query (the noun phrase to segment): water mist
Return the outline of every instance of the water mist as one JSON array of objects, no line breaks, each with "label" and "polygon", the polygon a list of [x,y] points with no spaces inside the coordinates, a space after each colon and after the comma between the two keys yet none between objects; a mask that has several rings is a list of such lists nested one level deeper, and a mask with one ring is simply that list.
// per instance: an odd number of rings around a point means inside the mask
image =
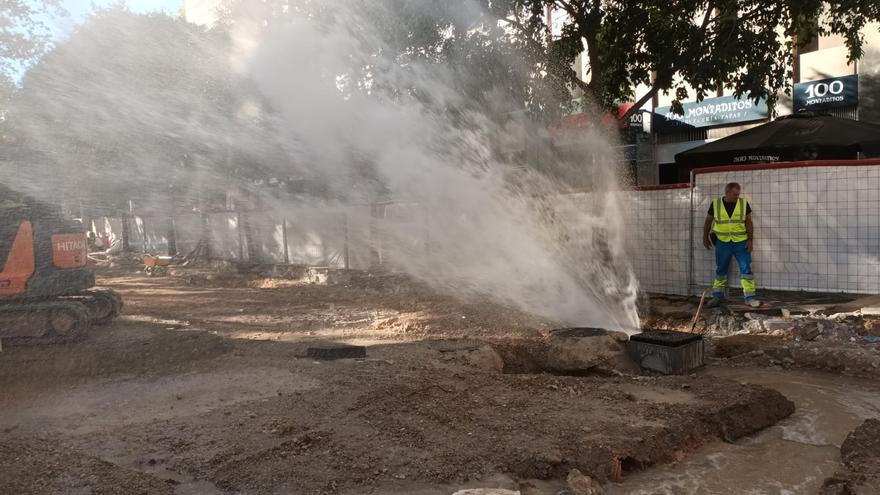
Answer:
[{"label": "water mist", "polygon": [[[614,172],[617,162],[612,144],[598,135],[588,138],[584,155],[595,157],[589,165],[575,163],[575,172],[592,178],[592,193],[569,194],[565,183],[531,167],[517,171],[493,152],[492,139],[506,131],[468,104],[451,83],[450,68],[410,64],[405,67],[376,55],[381,39],[363,19],[340,3],[334,4],[333,23],[318,25],[314,20],[294,16],[289,22],[249,37],[240,64],[280,113],[286,130],[302,149],[301,163],[330,183],[339,202],[352,204],[376,200],[379,193],[367,187],[354,188],[349,181],[355,164],[367,162],[393,199],[405,202],[405,221],[381,223],[382,246],[395,267],[438,289],[464,299],[486,295],[526,311],[568,325],[591,326],[633,331],[639,326],[635,306],[637,283],[626,261],[622,235],[624,208]],[[340,83],[357,63],[371,66],[370,88],[413,88],[428,98],[351,88]],[[427,245],[414,241],[427,237]]]}]

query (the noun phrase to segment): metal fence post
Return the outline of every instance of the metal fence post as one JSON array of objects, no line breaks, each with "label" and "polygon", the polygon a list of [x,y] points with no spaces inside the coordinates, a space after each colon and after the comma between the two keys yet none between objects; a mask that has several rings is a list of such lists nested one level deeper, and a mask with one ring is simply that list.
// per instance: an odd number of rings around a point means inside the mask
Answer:
[{"label": "metal fence post", "polygon": [[344,238],[343,255],[344,269],[348,270],[350,267],[350,260],[349,241],[350,243],[349,234],[349,229],[348,216],[347,211],[343,211],[343,220]]},{"label": "metal fence post", "polygon": [[287,221],[285,216],[282,220],[282,239],[283,259],[285,264],[290,264],[290,259],[288,242],[287,235]]},{"label": "metal fence post", "polygon": [[245,234],[242,225],[242,216],[241,212],[236,212],[236,222],[239,240],[238,257],[239,261],[245,261]]},{"label": "metal fence post", "polygon": [[695,175],[692,169],[690,172],[690,208],[689,219],[690,239],[688,253],[688,295],[693,295],[699,291],[695,291],[695,255],[694,251],[695,237],[695,228],[694,224],[695,220],[695,207],[694,203],[695,199],[694,195],[695,187]]}]

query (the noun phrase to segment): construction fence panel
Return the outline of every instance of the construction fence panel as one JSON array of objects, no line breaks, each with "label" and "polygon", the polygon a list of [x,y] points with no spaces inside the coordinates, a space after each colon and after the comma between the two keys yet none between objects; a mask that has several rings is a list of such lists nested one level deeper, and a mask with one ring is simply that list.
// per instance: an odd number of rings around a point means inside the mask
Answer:
[{"label": "construction fence panel", "polygon": [[139,252],[143,252],[145,249],[145,235],[146,235],[144,219],[142,217],[132,216],[128,218],[128,235],[129,247],[132,251]]},{"label": "construction fence panel", "polygon": [[117,217],[97,216],[92,219],[92,226],[91,230],[99,235],[108,236],[112,234],[113,235],[121,238],[123,221],[121,217]]},{"label": "construction fence panel", "polygon": [[372,256],[371,239],[371,209],[369,205],[362,206],[352,206],[347,209],[344,221],[346,227],[349,262],[349,268],[364,270],[370,268]]},{"label": "construction fence panel", "polygon": [[[247,211],[240,214],[242,224],[240,228],[248,230],[243,234],[249,237],[244,250],[245,257],[248,261],[264,263],[285,263],[282,218],[273,212],[253,211]],[[249,248],[253,248],[255,252],[251,252]]]},{"label": "construction fence panel", "polygon": [[[792,290],[867,293],[880,292],[880,194],[880,165],[868,163],[863,165],[839,165],[752,169],[746,167],[697,173],[694,180],[693,225],[693,265],[692,278],[693,292],[710,285],[714,275],[714,254],[702,246],[702,231],[711,201],[723,194],[726,183],[736,182],[742,185],[742,195],[752,205],[755,234],[752,268],[758,288]],[[739,273],[734,261],[729,271],[729,287],[739,287]]]},{"label": "construction fence panel", "polygon": [[[202,235],[203,227],[203,219],[200,213],[193,212],[176,215],[173,220],[174,235],[177,254],[185,255],[195,250]],[[171,220],[158,217],[147,223],[146,229],[149,234],[152,230],[153,234],[148,236],[151,253],[167,253],[168,235],[168,225]],[[163,250],[155,249],[164,246]]]},{"label": "construction fence panel", "polygon": [[378,263],[384,267],[393,270],[401,269],[395,263],[395,259],[424,259],[430,255],[430,220],[427,210],[421,205],[411,202],[391,202],[374,205],[370,243],[374,250]]},{"label": "construction fence panel", "polygon": [[630,209],[627,216],[628,224],[625,232],[632,266],[639,281],[641,290],[649,292],[684,295],[688,294],[690,229],[690,187],[673,186],[661,188],[648,188],[628,192],[629,201],[624,205]]},{"label": "construction fence panel", "polygon": [[234,212],[222,212],[218,213],[212,213],[207,215],[208,226],[210,234],[210,253],[213,258],[233,260],[239,260],[243,259],[244,247],[242,244],[242,235],[240,231],[239,213]]},{"label": "construction fence panel", "polygon": [[[650,187],[624,192],[619,200],[630,261],[643,291],[673,294],[696,294],[710,286],[714,275],[714,253],[702,245],[702,231],[711,200],[724,194],[724,186],[731,181],[741,183],[743,196],[752,205],[755,232],[753,269],[759,289],[880,293],[880,183],[880,160],[865,160],[857,162],[831,162],[730,167],[697,170],[692,185]],[[275,212],[222,212],[207,214],[212,257],[238,260],[257,259],[268,262],[344,268],[367,269],[376,262],[393,269],[396,256],[431,257],[431,221],[425,208],[416,203],[390,202],[381,204],[343,207],[292,205]],[[170,218],[134,215],[129,226],[131,249],[163,254],[168,251]],[[176,215],[173,226],[179,255],[193,251],[203,233],[202,216],[196,212]],[[560,221],[573,223],[564,228],[586,242],[593,238],[579,230],[594,228],[577,215],[560,210]],[[95,232],[122,235],[121,217],[93,217],[91,227]],[[607,203],[587,193],[563,203],[586,213]],[[241,224],[245,214],[256,253],[248,253]],[[739,287],[739,275],[735,261],[729,268],[729,287]]]},{"label": "construction fence panel", "polygon": [[287,240],[289,259],[291,264],[337,268],[343,268],[345,264],[346,235],[344,210],[336,208],[298,206],[284,211],[287,224]]},{"label": "construction fence panel", "polygon": [[168,253],[169,243],[169,227],[170,219],[153,216],[142,217],[138,216],[132,218],[132,224],[129,232],[137,232],[139,237],[137,244],[132,243],[130,248],[137,249],[148,254],[160,254],[164,255]]}]

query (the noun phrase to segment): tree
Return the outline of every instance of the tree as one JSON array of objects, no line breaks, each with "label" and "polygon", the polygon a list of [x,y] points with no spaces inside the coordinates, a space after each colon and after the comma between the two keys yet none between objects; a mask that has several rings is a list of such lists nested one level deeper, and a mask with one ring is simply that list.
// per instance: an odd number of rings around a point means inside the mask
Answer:
[{"label": "tree", "polygon": [[[549,0],[482,0],[483,6],[510,29],[510,37],[525,41],[540,70],[573,89],[579,89],[600,107],[611,108],[618,101],[632,101],[634,87],[644,84],[650,88],[621,119],[626,119],[659,92],[675,91],[676,107],[680,110],[680,100],[694,96],[700,100],[709,92],[725,86],[734,88],[734,95],[766,99],[772,108],[780,90],[786,89],[790,76],[793,48],[805,46],[818,35],[837,34],[845,37],[851,62],[862,55],[862,29],[868,22],[880,19],[880,4],[874,0],[841,0],[828,2],[820,0]],[[582,80],[571,67],[575,58],[584,51],[589,62],[589,81]],[[562,22],[550,34],[548,13]],[[692,87],[696,95],[689,95],[686,86]]]},{"label": "tree", "polygon": [[[453,0],[441,2],[420,0],[353,0],[346,2],[271,0],[260,4],[261,14],[270,22],[306,12],[314,18],[332,19],[341,10],[362,25],[361,31],[377,34],[376,52],[403,65],[416,62],[441,64],[454,70],[453,86],[465,94],[464,102],[487,103],[486,95],[501,93],[503,98],[548,121],[573,109],[572,94],[580,92],[591,105],[612,110],[618,103],[635,99],[634,88],[642,84],[650,89],[620,119],[626,119],[659,92],[673,92],[676,99],[673,105],[679,112],[682,99],[700,98],[721,87],[732,87],[737,97],[766,98],[771,108],[790,80],[793,48],[805,46],[818,35],[836,34],[845,37],[851,61],[863,55],[861,30],[871,21],[880,20],[880,3],[875,0],[595,0]],[[589,80],[582,80],[572,67],[576,57],[584,55],[589,65]],[[227,0],[227,20],[234,18],[236,10],[249,2]],[[358,82],[370,72],[365,71],[351,79]]]},{"label": "tree", "polygon": [[0,109],[4,108],[6,103],[17,86],[17,79],[25,70],[45,53],[50,43],[50,34],[46,21],[54,16],[65,15],[57,0],[49,0],[41,2],[31,2],[24,0],[1,0],[0,5]]},{"label": "tree", "polygon": [[196,197],[212,187],[223,189],[233,175],[260,174],[260,167],[273,161],[286,163],[259,96],[233,68],[228,57],[228,39],[223,32],[210,32],[176,18],[158,14],[143,16],[115,8],[98,12],[67,39],[55,47],[27,72],[6,116],[7,132],[16,142],[4,150],[10,164],[27,165],[28,173],[19,179],[33,180],[41,190],[70,191],[95,201],[98,197],[116,206],[133,199],[167,210],[169,191],[179,198]]}]

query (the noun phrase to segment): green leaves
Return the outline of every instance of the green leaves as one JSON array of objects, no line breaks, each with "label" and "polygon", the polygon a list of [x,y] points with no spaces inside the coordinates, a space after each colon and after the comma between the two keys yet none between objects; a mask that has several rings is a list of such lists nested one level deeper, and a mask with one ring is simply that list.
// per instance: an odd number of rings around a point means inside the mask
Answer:
[{"label": "green leaves", "polygon": [[[534,77],[529,84],[538,85],[548,79],[559,81],[571,90],[582,90],[596,103],[612,109],[616,102],[631,99],[633,87],[648,84],[654,92],[675,90],[678,101],[691,98],[699,99],[720,87],[732,87],[735,94],[752,98],[765,97],[772,106],[778,93],[790,84],[789,72],[792,62],[792,47],[808,45],[816,36],[836,34],[844,37],[851,61],[862,56],[862,29],[871,21],[880,20],[880,3],[875,0],[846,0],[827,2],[816,0],[607,0],[596,1],[556,0],[552,2],[553,35],[548,38],[546,0],[483,1],[489,12],[508,26],[512,36],[497,42],[509,42],[517,38],[525,41],[537,64],[549,73],[544,77]],[[589,60],[590,82],[579,81],[570,68],[579,55]],[[688,94],[684,87],[693,88],[693,94]]]},{"label": "green leaves", "polygon": [[18,79],[28,66],[37,61],[47,50],[50,40],[50,35],[47,21],[53,17],[66,15],[57,0],[51,0],[40,2],[33,2],[25,0],[0,0],[0,112],[2,112],[9,98],[16,88]]}]

